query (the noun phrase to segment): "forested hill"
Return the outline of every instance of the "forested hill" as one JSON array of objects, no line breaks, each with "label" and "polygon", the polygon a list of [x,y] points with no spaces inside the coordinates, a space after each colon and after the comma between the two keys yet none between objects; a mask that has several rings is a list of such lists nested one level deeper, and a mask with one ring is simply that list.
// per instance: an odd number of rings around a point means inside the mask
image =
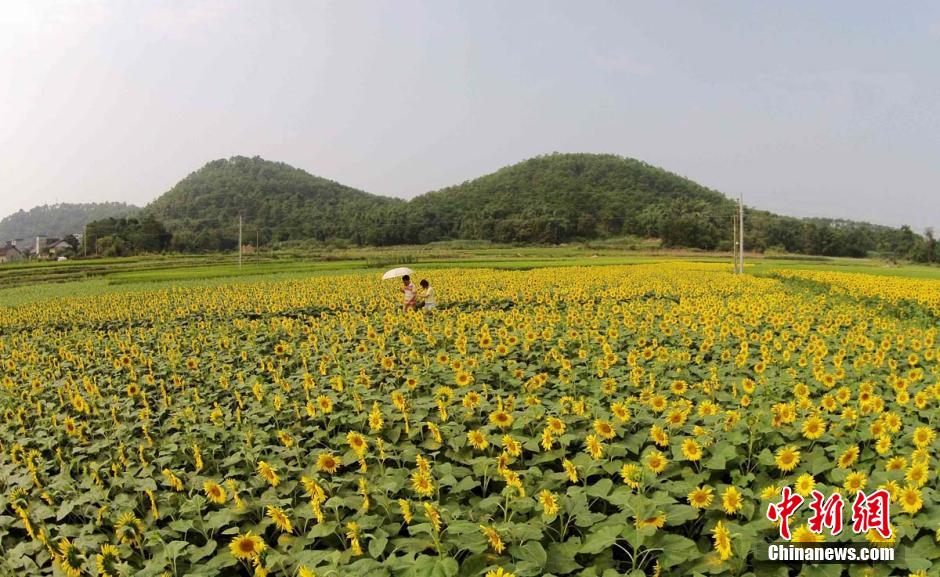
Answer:
[{"label": "forested hill", "polygon": [[[730,218],[734,205],[727,197],[687,179],[637,160],[610,155],[584,154],[554,154],[530,159],[468,182],[418,196],[409,203],[409,228],[412,241],[421,237],[485,239],[501,242],[523,242],[554,243],[577,239],[603,238],[628,234],[649,237],[672,237],[671,224],[679,222],[681,227],[717,228]],[[689,238],[692,244],[715,245],[719,239],[718,234],[691,232],[708,238]]]},{"label": "forested hill", "polygon": [[720,240],[721,225],[730,219],[733,203],[724,196],[684,178],[636,160],[609,155],[557,154],[533,158],[466,183],[422,195],[408,202],[369,194],[304,172],[285,164],[244,157],[211,161],[144,209],[143,214],[163,222],[173,234],[173,247],[182,250],[214,250],[234,247],[239,213],[243,216],[248,242],[255,238],[254,230],[261,230],[262,242],[311,239],[322,240],[338,239],[363,244],[414,244],[446,239],[481,239],[503,242],[551,243],[625,235],[664,237],[667,243],[714,248]]},{"label": "forested hill", "polygon": [[363,215],[375,213],[405,203],[400,200],[377,196],[311,174],[283,163],[267,161],[260,158],[235,157],[213,161],[188,176],[144,209],[143,214],[163,222],[173,234],[172,247],[179,250],[208,251],[237,247],[237,223],[240,214],[243,218],[245,242],[253,242],[259,235],[262,242],[310,239],[322,241],[340,239],[374,244],[380,240],[362,236],[367,232],[361,224]]},{"label": "forested hill", "polygon": [[82,233],[86,224],[96,220],[112,217],[123,217],[138,211],[138,207],[119,202],[99,203],[57,204],[39,206],[26,211],[21,210],[0,220],[0,244],[6,241],[16,239],[33,239],[40,235],[51,237],[62,238],[68,235]]},{"label": "forested hill", "polygon": [[[729,250],[734,202],[722,194],[667,171],[633,159],[611,155],[559,153],[532,158],[461,184],[418,196],[408,202],[370,194],[280,163],[257,158],[237,157],[212,161],[187,177],[141,212],[163,223],[172,235],[171,250],[204,252],[236,248],[238,215],[244,218],[244,242],[335,241],[367,245],[416,244],[449,239],[482,239],[496,242],[555,243],[625,236],[660,238],[665,246]],[[745,244],[751,250],[777,249],[795,253],[861,257],[872,250],[900,257],[922,258],[926,239],[907,228],[900,229],[840,220],[802,219],[746,209]]]},{"label": "forested hill", "polygon": [[[427,193],[411,200],[396,222],[388,242],[417,243],[449,238],[480,239],[502,242],[553,243],[624,236],[661,239],[665,246],[730,250],[735,202],[718,192],[667,171],[633,159],[613,155],[556,153],[526,160],[462,184]],[[748,208],[745,219],[745,245],[751,250],[772,249],[794,253],[840,256],[864,256],[872,250],[895,256],[927,260],[925,239],[908,228],[901,229],[843,220],[801,219]]]}]

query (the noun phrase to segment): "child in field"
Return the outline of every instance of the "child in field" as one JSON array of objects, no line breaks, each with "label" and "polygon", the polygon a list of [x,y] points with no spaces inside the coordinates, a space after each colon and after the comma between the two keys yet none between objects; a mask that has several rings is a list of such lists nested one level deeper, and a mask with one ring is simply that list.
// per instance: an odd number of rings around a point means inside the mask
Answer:
[{"label": "child in field", "polygon": [[436,297],[433,289],[429,284],[428,280],[423,279],[419,282],[422,289],[423,310],[430,311],[436,309]]},{"label": "child in field", "polygon": [[403,294],[403,311],[416,310],[417,292],[416,288],[412,282],[409,275],[402,276],[403,284],[402,290]]}]

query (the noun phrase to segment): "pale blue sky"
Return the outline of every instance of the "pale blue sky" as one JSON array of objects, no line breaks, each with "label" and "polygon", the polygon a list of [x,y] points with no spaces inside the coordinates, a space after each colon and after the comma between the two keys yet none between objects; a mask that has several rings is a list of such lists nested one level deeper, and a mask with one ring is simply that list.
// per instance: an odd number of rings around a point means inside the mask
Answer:
[{"label": "pale blue sky", "polygon": [[556,151],[608,152],[635,157],[684,175],[761,208],[797,215],[842,216],[887,224],[940,227],[940,2],[821,2],[431,1],[333,2],[264,0],[185,2],[0,0],[0,216],[38,203],[120,200],[144,205],[210,159],[240,154],[278,160],[373,193],[408,197],[471,178],[534,155]]}]

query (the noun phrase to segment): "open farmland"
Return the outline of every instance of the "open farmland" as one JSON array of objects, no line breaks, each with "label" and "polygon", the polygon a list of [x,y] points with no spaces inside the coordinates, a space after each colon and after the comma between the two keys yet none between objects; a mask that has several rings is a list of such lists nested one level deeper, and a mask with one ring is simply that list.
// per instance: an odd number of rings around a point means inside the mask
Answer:
[{"label": "open farmland", "polygon": [[[892,498],[892,542],[907,553],[894,563],[862,567],[877,576],[929,570],[940,561],[936,423],[940,422],[940,280],[764,267],[763,276],[731,275],[726,264],[675,262],[514,270],[438,268],[427,272],[443,306],[432,315],[399,313],[397,284],[358,273],[108,291],[104,294],[35,300],[0,310],[0,575],[438,575],[785,575],[800,568],[755,560],[757,546],[777,539],[777,529],[764,514],[786,484],[800,493],[888,489]],[[819,536],[807,529],[805,508],[792,522],[795,540],[884,541],[878,534]],[[803,574],[840,575],[842,565],[806,566]]]}]

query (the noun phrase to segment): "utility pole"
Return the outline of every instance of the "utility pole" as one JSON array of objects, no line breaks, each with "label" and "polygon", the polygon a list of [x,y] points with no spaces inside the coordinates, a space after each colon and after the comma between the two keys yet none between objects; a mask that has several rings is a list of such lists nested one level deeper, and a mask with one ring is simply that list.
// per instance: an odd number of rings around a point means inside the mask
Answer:
[{"label": "utility pole", "polygon": [[736,211],[731,215],[732,225],[732,257],[733,273],[736,274],[737,272],[737,244],[738,240],[737,231],[737,216]]},{"label": "utility pole", "polygon": [[239,218],[239,224],[238,245],[239,243],[238,252],[238,257],[239,269],[242,265],[242,228],[243,223],[242,216],[240,213]]},{"label": "utility pole", "polygon": [[744,227],[743,204],[743,194],[739,198],[739,220],[738,224],[739,244],[739,273],[744,274]]}]

